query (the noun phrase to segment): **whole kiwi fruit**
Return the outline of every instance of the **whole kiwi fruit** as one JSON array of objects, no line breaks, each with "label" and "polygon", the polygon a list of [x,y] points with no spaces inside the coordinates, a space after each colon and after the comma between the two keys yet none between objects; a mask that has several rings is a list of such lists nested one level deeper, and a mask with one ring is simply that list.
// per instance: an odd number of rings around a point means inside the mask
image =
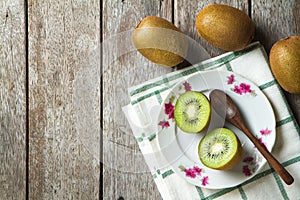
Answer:
[{"label": "whole kiwi fruit", "polygon": [[169,67],[172,67],[182,62],[187,55],[188,47],[188,41],[185,35],[173,24],[167,20],[160,17],[154,16],[148,16],[140,21],[133,32],[132,39],[134,45],[138,51],[145,57],[151,61],[158,64]]},{"label": "whole kiwi fruit", "polygon": [[300,94],[300,36],[291,36],[280,40],[275,43],[272,47],[270,51],[270,55],[269,56],[271,69],[276,79],[280,85],[283,89],[290,93]]},{"label": "whole kiwi fruit", "polygon": [[252,41],[254,34],[254,25],[251,19],[245,13],[238,9],[227,5],[217,4],[209,5],[202,10],[201,10],[196,19],[196,28],[199,35],[209,43],[221,49],[228,51],[233,51],[240,50],[244,48]]}]

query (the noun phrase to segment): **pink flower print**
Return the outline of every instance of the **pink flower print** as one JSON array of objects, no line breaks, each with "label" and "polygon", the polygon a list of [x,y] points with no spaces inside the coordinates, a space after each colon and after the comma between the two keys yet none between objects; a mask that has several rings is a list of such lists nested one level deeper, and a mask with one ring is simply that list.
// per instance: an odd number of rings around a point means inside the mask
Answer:
[{"label": "pink flower print", "polygon": [[251,89],[251,85],[246,83],[241,83],[237,80],[235,80],[235,76],[232,74],[228,76],[227,77],[227,84],[229,85],[233,85],[230,89],[236,93],[240,95],[249,93],[253,96],[256,96],[255,90],[253,90]]},{"label": "pink flower print", "polygon": [[208,184],[208,176],[204,176],[202,180],[202,185],[205,186]]},{"label": "pink flower print", "polygon": [[260,138],[258,139],[261,144],[266,148],[267,148],[265,143],[263,142],[262,138]]},{"label": "pink flower print", "polygon": [[270,130],[267,128],[265,129],[260,130],[261,135],[268,135],[273,131],[271,130]]},{"label": "pink flower print", "polygon": [[194,165],[193,170],[197,175],[201,175],[202,169],[196,166],[195,167]]},{"label": "pink flower print", "polygon": [[159,124],[162,128],[166,128],[170,126],[169,122],[164,120],[165,121],[160,121]]},{"label": "pink flower print", "polygon": [[165,104],[165,111],[164,109],[165,113],[166,114],[167,114],[169,118],[170,119],[174,119],[174,107],[170,101],[169,103]]},{"label": "pink flower print", "polygon": [[[245,83],[241,83],[240,85],[235,85],[233,89],[234,92],[241,95],[244,94],[248,93],[252,93],[251,86]],[[255,93],[252,94],[255,95]]]},{"label": "pink flower print", "polygon": [[232,83],[236,80],[234,80],[234,75],[232,74],[229,76],[227,76],[227,84],[234,84]]},{"label": "pink flower print", "polygon": [[194,178],[196,177],[196,174],[194,170],[190,168],[188,170],[187,168],[184,170],[187,177]]},{"label": "pink flower print", "polygon": [[251,176],[252,174],[248,166],[249,165],[245,165],[244,167],[243,165],[243,172],[245,175],[246,176]]},{"label": "pink flower print", "polygon": [[241,88],[242,93],[251,93],[252,91],[250,88],[251,86],[245,83],[241,83],[240,86],[240,90]]},{"label": "pink flower print", "polygon": [[190,83],[186,82],[183,83],[186,93],[187,91],[191,91],[191,87]]},{"label": "pink flower print", "polygon": [[201,176],[202,169],[196,166],[195,166],[192,168],[185,168],[184,166],[180,165],[179,168],[183,171],[185,172],[185,176],[192,178],[196,178],[197,176]]},{"label": "pink flower print", "polygon": [[243,162],[248,163],[252,162],[254,159],[253,157],[245,157],[243,160]]},{"label": "pink flower print", "polygon": [[234,92],[238,94],[242,95],[243,92],[241,87],[236,85],[234,87]]}]

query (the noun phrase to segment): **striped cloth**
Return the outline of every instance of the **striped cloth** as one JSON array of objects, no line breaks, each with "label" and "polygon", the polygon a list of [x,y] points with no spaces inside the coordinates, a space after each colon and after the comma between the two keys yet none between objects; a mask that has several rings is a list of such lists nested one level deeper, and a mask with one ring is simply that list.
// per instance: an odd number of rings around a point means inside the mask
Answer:
[{"label": "striped cloth", "polygon": [[[123,110],[126,116],[143,155],[148,165],[154,180],[163,199],[227,199],[300,199],[300,174],[298,169],[300,168],[300,133],[299,128],[289,107],[281,89],[271,73],[265,51],[260,43],[253,43],[243,50],[236,52],[230,52],[214,58],[207,60],[196,65],[182,70],[173,72],[129,89],[131,101],[130,105],[124,107]],[[214,190],[197,187],[185,181],[173,171],[172,167],[168,164],[160,152],[156,136],[157,130],[157,119],[164,99],[170,90],[170,88],[187,76],[198,72],[202,70],[210,70],[213,69],[219,69],[232,71],[248,79],[256,84],[268,98],[274,110],[276,121],[276,141],[272,153],[287,169],[295,177],[295,182],[289,186],[286,185],[267,163],[254,177],[239,185],[231,188]]]}]

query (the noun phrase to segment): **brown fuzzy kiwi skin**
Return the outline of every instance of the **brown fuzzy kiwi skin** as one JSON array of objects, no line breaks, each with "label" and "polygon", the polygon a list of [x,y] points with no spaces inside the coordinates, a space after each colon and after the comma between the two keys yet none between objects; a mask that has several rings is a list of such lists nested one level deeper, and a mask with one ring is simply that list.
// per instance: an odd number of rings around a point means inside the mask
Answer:
[{"label": "brown fuzzy kiwi skin", "polygon": [[243,49],[251,42],[254,36],[254,25],[252,21],[247,14],[236,8],[227,5],[217,4],[213,4],[204,8],[198,15],[196,19],[196,28],[199,35],[209,43],[221,49],[228,51],[235,51]]},{"label": "brown fuzzy kiwi skin", "polygon": [[275,43],[272,47],[269,54],[270,66],[273,74],[280,85],[287,92],[296,94],[300,94],[300,36],[291,36],[280,40]]},{"label": "brown fuzzy kiwi skin", "polygon": [[[188,48],[188,42],[186,37],[182,33],[180,29],[173,24],[167,20],[160,17],[154,16],[147,16],[146,18],[142,19],[136,27],[133,33],[132,37],[133,43],[137,50],[145,57],[151,61],[157,64],[167,67],[172,67],[183,62],[187,54]],[[160,29],[150,29],[152,28],[162,28]]]},{"label": "brown fuzzy kiwi skin", "polygon": [[157,27],[170,29],[181,32],[179,28],[178,28],[170,22],[167,20],[163,18],[156,16],[148,16],[146,17],[140,21],[136,27],[136,28],[145,27]]}]

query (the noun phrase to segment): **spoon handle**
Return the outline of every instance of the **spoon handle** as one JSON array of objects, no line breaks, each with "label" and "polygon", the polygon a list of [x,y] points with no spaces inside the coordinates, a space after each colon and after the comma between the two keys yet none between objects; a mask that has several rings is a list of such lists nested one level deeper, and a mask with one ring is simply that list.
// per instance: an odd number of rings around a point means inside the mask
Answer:
[{"label": "spoon handle", "polygon": [[269,163],[277,173],[284,181],[285,183],[289,185],[293,183],[294,181],[294,179],[291,175],[278,161],[267,149],[249,130],[246,126],[246,125],[242,123],[238,123],[239,125],[238,129],[239,128],[244,132],[253,143],[256,147]]}]

